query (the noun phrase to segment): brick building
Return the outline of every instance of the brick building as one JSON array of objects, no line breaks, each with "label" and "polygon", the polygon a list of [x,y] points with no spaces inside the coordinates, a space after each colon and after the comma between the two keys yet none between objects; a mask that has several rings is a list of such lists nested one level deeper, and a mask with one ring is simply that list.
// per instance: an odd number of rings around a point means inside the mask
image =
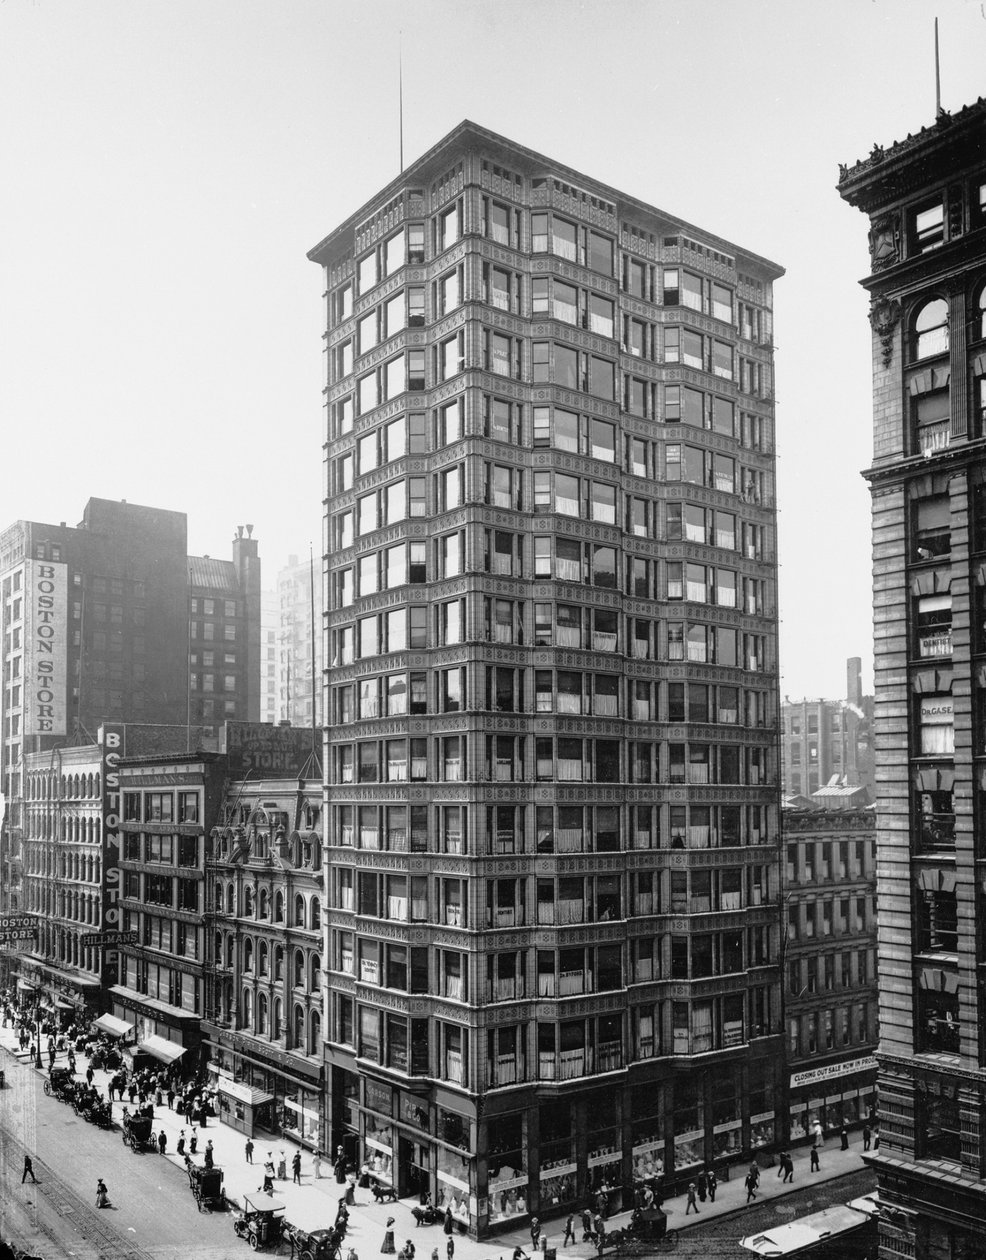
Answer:
[{"label": "brick building", "polygon": [[864,473],[871,487],[874,552],[875,692],[880,1010],[879,1070],[881,1145],[874,1157],[882,1200],[898,1211],[881,1218],[881,1256],[922,1259],[986,1254],[986,1069],[986,988],[983,974],[984,864],[986,853],[986,432],[986,100],[979,101],[842,170],[838,192],[868,216],[871,274],[862,282],[871,297],[874,439],[872,466]]}]

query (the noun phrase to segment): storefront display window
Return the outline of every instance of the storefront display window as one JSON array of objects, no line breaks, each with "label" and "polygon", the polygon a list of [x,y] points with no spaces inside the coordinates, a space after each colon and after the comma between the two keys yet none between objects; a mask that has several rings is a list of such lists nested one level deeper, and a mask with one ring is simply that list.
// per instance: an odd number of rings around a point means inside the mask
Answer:
[{"label": "storefront display window", "polygon": [[541,1210],[546,1212],[552,1207],[566,1204],[574,1198],[576,1193],[576,1165],[573,1163],[557,1173],[542,1174],[540,1181],[540,1202]]},{"label": "storefront display window", "polygon": [[676,1083],[674,1097],[674,1167],[676,1172],[704,1162],[704,1106],[698,1082],[685,1080]]},{"label": "storefront display window", "polygon": [[372,1115],[365,1114],[364,1126],[365,1161],[371,1174],[383,1181],[393,1183],[393,1130],[391,1124]]},{"label": "storefront display window", "polygon": [[713,1134],[713,1154],[716,1159],[725,1158],[739,1153],[742,1147],[741,1121],[736,1121],[716,1129]]},{"label": "storefront display window", "polygon": [[489,1122],[487,1133],[488,1156],[487,1165],[488,1170],[489,1220],[494,1223],[527,1213],[527,1190],[528,1182],[523,1118],[520,1114],[498,1118]]},{"label": "storefront display window", "polygon": [[776,1114],[772,1111],[751,1116],[750,1129],[751,1135],[750,1140],[752,1149],[759,1149],[770,1145],[774,1138],[774,1119]]},{"label": "storefront display window", "polygon": [[456,1219],[468,1225],[471,1217],[475,1215],[475,1200],[472,1194],[472,1175],[474,1163],[469,1157],[440,1145],[436,1148],[437,1206],[443,1209],[448,1207]]}]

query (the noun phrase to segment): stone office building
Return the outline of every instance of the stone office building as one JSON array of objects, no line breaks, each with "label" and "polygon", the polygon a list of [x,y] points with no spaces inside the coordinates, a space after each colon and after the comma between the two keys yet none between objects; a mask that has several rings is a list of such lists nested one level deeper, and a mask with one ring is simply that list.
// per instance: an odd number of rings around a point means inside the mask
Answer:
[{"label": "stone office building", "polygon": [[879,1074],[881,1145],[874,1157],[881,1199],[896,1211],[881,1218],[881,1256],[922,1259],[986,1255],[986,1073],[984,1051],[986,1003],[983,964],[984,873],[986,855],[986,289],[986,101],[980,100],[954,115],[940,114],[933,124],[841,171],[839,194],[869,217],[870,274],[862,281],[871,298],[874,436],[873,463],[865,474],[871,488],[874,550],[875,686],[880,1012]]},{"label": "stone office building", "polygon": [[615,1210],[635,1182],[662,1172],[679,1183],[705,1164],[742,1158],[779,1138],[778,747],[772,284],[783,272],[768,260],[470,123],[463,123],[310,251],[324,273],[328,317],[326,415],[327,1005],[325,1035],[332,1138],[404,1193],[426,1187],[479,1237],[534,1212],[544,1218],[603,1190]]}]

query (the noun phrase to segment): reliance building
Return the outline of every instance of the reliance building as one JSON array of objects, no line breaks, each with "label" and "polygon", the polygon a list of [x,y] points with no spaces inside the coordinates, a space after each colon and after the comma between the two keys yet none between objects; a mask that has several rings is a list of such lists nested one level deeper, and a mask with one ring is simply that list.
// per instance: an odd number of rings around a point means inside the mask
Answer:
[{"label": "reliance building", "polygon": [[635,1186],[662,1176],[666,1187],[787,1138],[778,1112],[782,1061],[778,918],[778,731],[772,290],[778,265],[465,121],[309,253],[324,271],[328,319],[325,453],[327,997],[325,1047],[331,1140],[402,1195],[426,1188],[477,1237],[596,1198],[611,1210],[630,1206]]}]

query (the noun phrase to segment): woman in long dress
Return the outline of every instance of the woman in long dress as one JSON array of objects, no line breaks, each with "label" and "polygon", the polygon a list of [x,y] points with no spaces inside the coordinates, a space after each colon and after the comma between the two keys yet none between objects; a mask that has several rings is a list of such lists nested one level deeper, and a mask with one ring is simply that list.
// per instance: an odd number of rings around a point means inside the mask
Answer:
[{"label": "woman in long dress", "polygon": [[381,1254],[395,1254],[396,1252],[393,1227],[395,1218],[391,1216],[387,1218],[386,1226],[386,1230],[381,1248]]}]

